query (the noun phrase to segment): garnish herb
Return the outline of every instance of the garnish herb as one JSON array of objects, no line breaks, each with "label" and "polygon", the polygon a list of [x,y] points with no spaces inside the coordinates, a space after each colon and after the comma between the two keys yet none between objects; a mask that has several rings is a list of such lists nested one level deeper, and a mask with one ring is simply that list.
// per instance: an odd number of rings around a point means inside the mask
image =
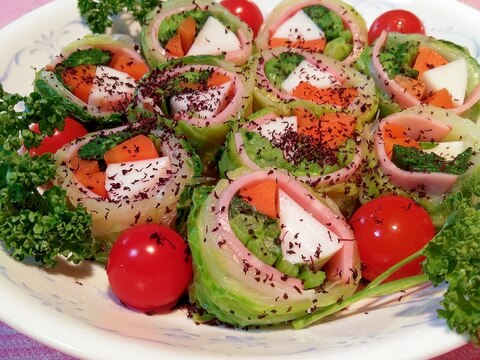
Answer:
[{"label": "garnish herb", "polygon": [[416,148],[403,146],[395,144],[393,147],[392,158],[393,163],[400,168],[407,171],[430,172],[435,172],[460,175],[466,172],[470,164],[470,159],[473,153],[473,149],[470,147],[451,160],[447,160],[440,156],[434,153],[428,153]]},{"label": "garnish herb", "polygon": [[[91,217],[82,207],[70,208],[65,191],[56,186],[42,192],[39,188],[49,185],[55,174],[56,168],[52,155],[47,153],[40,156],[30,157],[29,153],[19,154],[18,150],[24,145],[28,148],[38,146],[45,136],[52,135],[55,129],[63,129],[65,116],[69,115],[63,106],[53,98],[45,98],[36,93],[26,97],[5,92],[0,83],[0,238],[6,248],[16,260],[31,258],[48,267],[53,267],[56,263],[55,256],[61,255],[76,263],[91,257],[95,247],[91,232]],[[31,131],[28,126],[33,123],[38,123],[41,133],[37,134]],[[23,112],[22,105],[26,108]]]},{"label": "garnish herb", "polygon": [[106,29],[112,25],[112,18],[118,14],[125,10],[131,13],[135,19],[142,23],[145,21],[147,14],[159,4],[159,0],[78,0],[77,4],[81,15],[86,21],[90,29],[95,33],[104,33]]}]

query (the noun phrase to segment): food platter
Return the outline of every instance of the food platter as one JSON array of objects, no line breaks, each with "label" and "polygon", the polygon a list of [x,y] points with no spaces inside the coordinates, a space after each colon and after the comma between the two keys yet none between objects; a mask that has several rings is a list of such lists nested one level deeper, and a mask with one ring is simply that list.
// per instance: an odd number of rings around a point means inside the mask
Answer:
[{"label": "food platter", "polygon": [[[103,267],[88,261],[77,267],[63,262],[55,270],[45,270],[33,265],[16,262],[2,249],[0,253],[0,319],[37,340],[61,351],[81,358],[146,358],[161,357],[165,359],[184,358],[222,358],[228,355],[239,359],[274,358],[334,358],[338,359],[361,358],[426,358],[443,353],[464,344],[466,340],[448,329],[443,320],[437,319],[436,314],[442,291],[426,286],[383,299],[374,299],[361,303],[322,323],[300,330],[288,328],[251,329],[247,331],[195,324],[182,309],[166,315],[148,316],[125,308],[111,293]],[[57,55],[61,47],[88,32],[79,17],[75,0],[57,0],[18,20],[0,31],[0,43],[4,52],[0,62],[0,79],[6,90],[27,94],[30,90],[35,68],[40,68]],[[435,2],[431,0],[363,1],[351,1],[370,23],[378,14],[393,8],[404,8],[413,11],[423,20],[428,34],[454,41],[468,47],[475,58],[480,58],[480,38],[476,35],[479,13],[456,1]],[[273,8],[277,1],[258,2],[265,15]],[[437,9],[433,15],[431,10],[433,6]]]}]

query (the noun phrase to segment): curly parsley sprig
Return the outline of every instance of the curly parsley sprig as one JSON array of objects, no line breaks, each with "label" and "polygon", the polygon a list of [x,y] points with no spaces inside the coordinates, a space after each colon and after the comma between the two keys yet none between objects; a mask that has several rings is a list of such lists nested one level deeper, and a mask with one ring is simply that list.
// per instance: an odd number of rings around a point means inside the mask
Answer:
[{"label": "curly parsley sprig", "polygon": [[104,33],[106,29],[112,25],[112,17],[120,13],[125,10],[132,13],[134,19],[142,23],[145,19],[148,13],[156,6],[160,3],[160,0],[78,0],[77,4],[80,11],[81,16],[86,20],[87,24],[92,31],[96,33]]},{"label": "curly parsley sprig", "polygon": [[[0,83],[0,240],[13,257],[19,260],[32,258],[48,267],[53,267],[56,263],[55,259],[57,255],[63,255],[69,260],[77,263],[83,259],[91,257],[95,249],[95,243],[91,234],[91,216],[81,207],[71,208],[64,190],[54,186],[45,191],[40,191],[39,188],[48,187],[56,172],[55,162],[51,154],[31,157],[27,152],[21,154],[18,150],[24,145],[28,148],[38,145],[46,135],[51,135],[57,129],[63,129],[64,119],[68,114],[61,102],[56,102],[54,98],[46,99],[35,93],[25,96],[6,93]],[[28,128],[33,123],[38,123],[42,134],[37,134]]]}]

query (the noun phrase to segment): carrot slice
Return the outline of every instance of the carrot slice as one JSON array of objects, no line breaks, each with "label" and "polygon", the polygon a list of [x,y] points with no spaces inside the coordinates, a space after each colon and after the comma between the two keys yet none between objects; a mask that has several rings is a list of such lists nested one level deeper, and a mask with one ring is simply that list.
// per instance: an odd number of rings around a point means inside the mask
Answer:
[{"label": "carrot slice", "polygon": [[328,113],[323,115],[319,118],[317,118],[309,111],[303,108],[297,108],[294,113],[297,117],[297,131],[302,134],[311,136],[315,139],[322,142],[326,146],[332,149],[336,149],[346,141],[347,139],[352,137],[355,127],[355,118],[353,115],[345,113]]},{"label": "carrot slice", "polygon": [[405,91],[418,99],[422,99],[425,93],[425,91],[426,87],[424,83],[416,79],[401,75],[397,75],[396,77],[395,75],[394,81],[398,83],[401,87],[405,89]]},{"label": "carrot slice", "polygon": [[147,65],[141,61],[135,60],[132,57],[125,54],[114,53],[110,62],[109,66],[113,68],[126,73],[136,80],[139,80],[148,70]]},{"label": "carrot slice", "polygon": [[450,109],[454,107],[453,101],[452,100],[451,95],[449,92],[446,88],[442,88],[442,89],[434,93],[429,97],[425,100],[425,103],[434,106],[446,109]]},{"label": "carrot slice", "polygon": [[75,173],[79,173],[92,174],[100,171],[100,169],[97,161],[91,160],[86,160],[82,159],[75,155],[69,160],[68,165],[71,171]]},{"label": "carrot slice", "polygon": [[100,171],[99,165],[97,161],[86,160],[82,159],[75,155],[69,160],[68,165],[70,169],[75,175],[78,182],[87,188],[91,191],[103,198],[108,198],[107,192],[105,188],[105,174]]},{"label": "carrot slice", "polygon": [[309,111],[303,108],[297,108],[294,110],[294,114],[297,118],[297,132],[301,134],[310,136],[318,140],[320,139],[319,119],[313,114]]},{"label": "carrot slice", "polygon": [[108,198],[108,193],[105,187],[106,175],[104,172],[96,172],[91,174],[80,172],[75,174],[77,180],[89,190],[105,199]]},{"label": "carrot slice", "polygon": [[111,149],[104,154],[104,159],[107,164],[144,160],[151,159],[158,157],[159,155],[152,140],[148,137],[144,135],[139,135],[127,140]]},{"label": "carrot slice", "polygon": [[184,19],[177,30],[177,34],[180,36],[182,49],[184,54],[187,54],[193,43],[196,33],[196,22],[193,17],[189,16]]},{"label": "carrot slice", "polygon": [[413,68],[419,72],[418,78],[420,79],[423,73],[427,70],[440,66],[447,64],[448,62],[443,56],[434,50],[428,47],[420,46],[416,58]]},{"label": "carrot slice", "polygon": [[231,78],[228,76],[224,74],[217,72],[213,72],[209,78],[207,84],[208,87],[218,86],[223,84],[229,81],[231,81]]},{"label": "carrot slice", "polygon": [[293,41],[287,38],[270,38],[269,42],[270,48],[283,47],[298,48],[315,52],[323,52],[325,48],[326,44],[326,39],[322,38],[310,40],[295,40]]},{"label": "carrot slice", "polygon": [[169,40],[165,47],[166,51],[167,51],[172,55],[177,57],[181,57],[185,55],[182,46],[182,40],[180,35],[176,34]]},{"label": "carrot slice", "polygon": [[403,126],[397,124],[387,123],[384,127],[382,132],[384,140],[385,151],[389,159],[391,159],[394,144],[400,145],[405,147],[409,147],[420,148],[417,142],[406,134],[405,129]]},{"label": "carrot slice", "polygon": [[322,143],[332,149],[337,149],[348,139],[352,137],[354,132],[356,120],[352,114],[344,113],[327,113],[320,117],[320,130]]},{"label": "carrot slice", "polygon": [[81,65],[73,68],[68,68],[63,71],[62,76],[63,83],[66,85],[75,96],[87,104],[89,98],[95,76],[96,70],[96,66],[92,65]]},{"label": "carrot slice", "polygon": [[240,189],[239,194],[241,197],[258,211],[272,218],[277,218],[277,184],[275,180],[268,180],[263,182],[262,182]]},{"label": "carrot slice", "polygon": [[343,108],[348,106],[358,95],[358,91],[354,88],[343,88],[339,87],[331,88],[318,88],[306,82],[301,82],[294,90],[292,95],[298,98],[312,101],[318,104],[327,104]]}]

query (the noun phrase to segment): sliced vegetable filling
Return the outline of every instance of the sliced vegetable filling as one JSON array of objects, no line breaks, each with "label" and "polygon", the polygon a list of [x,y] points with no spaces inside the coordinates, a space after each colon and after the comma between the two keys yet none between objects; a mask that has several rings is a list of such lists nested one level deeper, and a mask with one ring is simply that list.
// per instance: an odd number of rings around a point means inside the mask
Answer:
[{"label": "sliced vegetable filling", "polygon": [[331,10],[321,5],[311,5],[303,8],[293,13],[282,23],[274,29],[270,29],[269,46],[272,48],[285,46],[323,53],[338,60],[344,60],[352,52],[353,44],[351,31],[345,27],[341,17]]},{"label": "sliced vegetable filling", "polygon": [[198,9],[193,9],[174,14],[167,18],[161,23],[158,34],[159,40],[162,45],[169,54],[175,57],[180,57],[192,55],[217,55],[228,52],[240,50],[242,46],[234,30],[226,25],[211,12]]},{"label": "sliced vegetable filling", "polygon": [[136,85],[137,80],[141,78],[148,70],[147,66],[142,62],[120,51],[115,52],[98,48],[89,48],[82,50],[78,50],[69,55],[65,60],[55,66],[54,70],[61,81],[70,91],[74,95],[86,104],[96,107],[99,111],[110,112],[119,112],[125,110],[133,95]]},{"label": "sliced vegetable filling", "polygon": [[161,83],[155,85],[157,90],[143,88],[145,95],[153,95],[158,102],[162,115],[179,119],[190,118],[211,119],[221,113],[231,101],[235,94],[235,77],[228,73],[210,68],[203,70],[192,70],[181,73],[173,72],[164,76],[160,79]]},{"label": "sliced vegetable filling", "polygon": [[460,175],[466,172],[470,164],[470,159],[473,154],[473,149],[468,146],[466,142],[461,140],[455,141],[442,141],[442,139],[428,139],[427,135],[429,130],[420,131],[420,138],[415,139],[411,137],[411,130],[400,124],[392,123],[386,123],[383,127],[382,131],[386,154],[396,166],[403,170],[410,171],[429,173],[433,172]]},{"label": "sliced vegetable filling", "polygon": [[318,104],[325,104],[342,108],[348,107],[358,97],[358,90],[354,87],[346,87],[342,86],[342,81],[332,72],[327,67],[321,68],[307,61],[303,55],[297,53],[283,52],[279,56],[273,57],[265,63],[265,72],[268,79],[277,87],[286,93],[298,99],[308,100]]},{"label": "sliced vegetable filling", "polygon": [[249,131],[243,131],[244,140],[242,145],[249,157],[262,167],[269,167],[273,166],[285,169],[297,175],[304,174],[314,175],[327,174],[342,168],[352,161],[355,147],[354,139],[355,119],[353,115],[345,113],[328,113],[318,117],[304,108],[297,108],[291,116],[278,117],[274,115],[265,117],[257,126]]},{"label": "sliced vegetable filling", "polygon": [[423,103],[441,108],[450,109],[464,104],[466,94],[468,78],[468,71],[466,59],[461,58],[449,61],[437,51],[427,46],[422,45],[415,41],[396,42],[387,40],[380,54],[379,60],[389,78],[397,83],[408,93]]},{"label": "sliced vegetable filling", "polygon": [[229,208],[229,216],[231,227],[241,242],[256,256],[268,265],[273,266],[285,274],[302,280],[306,289],[317,287],[322,285],[326,277],[321,268],[342,246],[338,236],[305,210],[272,179],[248,185],[241,189],[231,202]]},{"label": "sliced vegetable filling", "polygon": [[68,165],[79,183],[98,197],[116,202],[135,199],[145,199],[154,195],[157,188],[166,182],[170,178],[172,165],[169,156],[162,156],[153,140],[148,136],[128,131],[119,131],[103,136],[99,136],[80,147],[76,155],[68,161]]}]

